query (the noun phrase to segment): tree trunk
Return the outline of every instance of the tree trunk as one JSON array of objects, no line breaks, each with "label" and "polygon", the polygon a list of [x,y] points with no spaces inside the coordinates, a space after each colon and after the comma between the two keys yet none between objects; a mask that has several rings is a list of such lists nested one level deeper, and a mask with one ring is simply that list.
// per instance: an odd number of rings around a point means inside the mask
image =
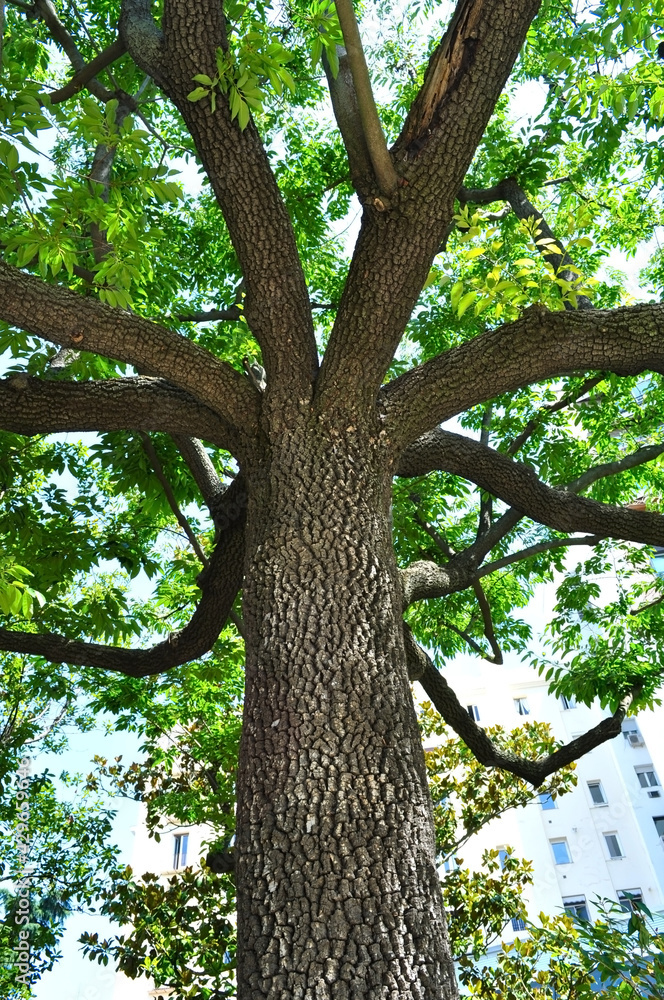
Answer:
[{"label": "tree trunk", "polygon": [[238,783],[238,977],[240,998],[452,998],[456,991],[434,858],[433,822],[422,749],[407,678],[401,628],[401,599],[389,525],[390,479],[378,430],[364,433],[351,425],[336,433],[312,418],[307,427],[273,444],[260,481],[251,480],[248,567],[244,595],[247,652],[244,726]]}]

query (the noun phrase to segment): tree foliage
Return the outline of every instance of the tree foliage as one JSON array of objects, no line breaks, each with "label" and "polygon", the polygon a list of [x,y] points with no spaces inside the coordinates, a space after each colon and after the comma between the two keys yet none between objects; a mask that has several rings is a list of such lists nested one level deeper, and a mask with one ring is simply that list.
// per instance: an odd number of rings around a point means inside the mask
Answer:
[{"label": "tree foliage", "polygon": [[[248,732],[260,723],[267,746],[278,740],[266,678],[288,693],[343,683],[379,714],[368,744],[360,708],[344,742],[320,704],[297,731],[304,742],[319,724],[347,747],[390,746],[390,762],[412,760],[411,791],[424,779],[421,758],[389,743],[411,707],[381,709],[381,698],[418,680],[431,700],[421,722],[426,733],[445,722],[456,733],[427,759],[440,861],[495,812],[524,802],[534,786],[564,791],[574,759],[617,733],[626,713],[656,702],[661,679],[662,584],[651,568],[652,546],[664,547],[662,455],[664,253],[657,244],[642,274],[643,302],[636,304],[625,276],[605,263],[613,251],[632,257],[661,227],[664,9],[661,2],[579,4],[515,1],[509,12],[491,0],[460,0],[459,5],[315,2],[195,4],[108,0],[8,2],[1,6],[0,167],[0,342],[7,376],[0,381],[0,640],[5,718],[0,740],[4,819],[17,822],[11,775],[26,747],[62,748],[65,724],[88,728],[95,714],[142,735],[147,762],[99,761],[85,781],[86,808],[59,801],[48,773],[29,783],[34,842],[42,865],[34,902],[36,957],[45,969],[54,957],[61,913],[101,897],[105,911],[134,930],[112,942],[86,941],[92,955],[195,996],[213,995],[233,965],[233,893],[261,907],[250,878],[210,868],[164,883],[118,869],[98,791],[107,783],[146,802],[149,828],[157,835],[165,817],[210,824],[210,857],[233,869],[231,841],[261,761],[247,750],[237,763],[245,659]],[[611,714],[594,730],[562,748],[538,725],[510,735],[478,728],[454,696],[454,656],[468,650],[500,667],[505,655],[528,655],[556,693],[601,703]],[[517,915],[525,867],[487,857],[484,875],[454,869],[446,880],[453,948],[476,959],[507,917]],[[525,968],[538,949],[579,948],[579,991],[597,965],[592,950],[611,923],[594,938],[562,917],[533,932],[532,945],[507,954],[490,988],[499,993],[514,960]],[[291,514],[295,539],[276,547],[297,598],[263,609],[258,595],[279,576],[262,561]],[[557,601],[543,650],[520,615],[540,584],[557,585]],[[637,909],[630,924],[650,964],[648,914]],[[341,521],[370,555],[337,554]],[[323,549],[306,534],[312,497],[319,503]],[[338,565],[351,598],[321,596]],[[339,989],[345,972],[330,956],[320,960]],[[240,850],[250,857],[249,824],[239,821]],[[303,631],[307,675],[294,680]],[[302,464],[291,481],[284,470],[294,454]],[[313,746],[302,746],[314,784]]]}]

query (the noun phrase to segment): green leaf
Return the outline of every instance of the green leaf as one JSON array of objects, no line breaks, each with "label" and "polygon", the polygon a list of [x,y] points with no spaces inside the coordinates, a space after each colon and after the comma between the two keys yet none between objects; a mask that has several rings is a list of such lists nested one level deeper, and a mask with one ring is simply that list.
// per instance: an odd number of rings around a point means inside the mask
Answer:
[{"label": "green leaf", "polygon": [[463,291],[463,281],[457,281],[452,286],[450,290],[450,301],[452,309],[456,310]]},{"label": "green leaf", "polygon": [[239,127],[243,131],[246,127],[249,121],[250,114],[248,105],[243,101],[240,103],[237,115]]},{"label": "green leaf", "polygon": [[10,145],[4,158],[7,168],[11,171],[15,171],[19,165],[19,160],[18,151],[15,146]]},{"label": "green leaf", "polygon": [[192,102],[197,102],[207,95],[211,92],[209,90],[203,87],[198,87],[194,89],[194,90],[187,94],[187,99]]},{"label": "green leaf", "polygon": [[477,291],[473,290],[468,292],[460,298],[457,308],[457,314],[460,319],[467,310],[470,305],[474,302],[478,295]]}]

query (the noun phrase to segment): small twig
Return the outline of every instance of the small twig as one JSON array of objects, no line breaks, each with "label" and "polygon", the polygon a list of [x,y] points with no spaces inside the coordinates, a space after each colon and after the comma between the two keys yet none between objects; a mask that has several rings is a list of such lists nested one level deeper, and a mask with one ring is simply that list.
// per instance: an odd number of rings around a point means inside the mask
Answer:
[{"label": "small twig", "polygon": [[605,536],[595,535],[587,535],[580,538],[565,538],[552,540],[535,544],[510,555],[501,558],[480,568],[475,575],[475,579],[479,579],[515,562],[530,558],[540,553],[558,548],[581,545],[596,546]]},{"label": "small twig", "polygon": [[[416,512],[414,516],[415,521],[429,535],[446,558],[451,559],[456,554],[454,550],[447,542],[443,536],[431,525]],[[411,500],[413,499],[411,494]]]},{"label": "small twig", "polygon": [[[476,536],[478,540],[490,530],[493,518],[493,498],[490,493],[480,490],[480,507],[477,532]],[[493,404],[489,402],[484,411],[481,427],[480,443],[488,447],[490,438],[490,433],[493,414]]]},{"label": "small twig", "polygon": [[483,654],[484,658],[491,662],[499,665],[503,663],[503,655],[496,636],[493,623],[491,608],[488,600],[480,582],[476,578],[472,585],[482,614],[485,636],[489,642],[492,650],[492,656]]},{"label": "small twig", "polygon": [[456,634],[466,642],[470,648],[482,658],[490,662],[494,663],[503,664],[502,656],[499,650],[500,659],[496,659],[487,653],[468,632],[461,629],[449,621],[442,620],[441,625]]},{"label": "small twig", "polygon": [[80,70],[74,76],[70,81],[61,88],[48,93],[49,104],[54,105],[63,102],[76,94],[105,68],[124,54],[126,50],[124,42],[118,37],[113,43],[100,53]]},{"label": "small twig", "polygon": [[599,479],[618,474],[653,460],[664,452],[664,444],[645,446],[615,461],[600,464],[589,469],[575,480],[559,488],[575,493],[582,492]]},{"label": "small twig", "polygon": [[229,618],[233,623],[235,627],[242,639],[245,639],[244,627],[242,618],[233,610],[230,611]]},{"label": "small twig", "polygon": [[220,321],[238,321],[242,315],[242,311],[236,306],[232,306],[224,309],[209,310],[184,314],[177,314],[173,319],[182,322],[187,322],[202,323]]},{"label": "small twig", "polygon": [[543,187],[552,186],[560,184],[567,182],[571,183],[571,179],[568,175],[563,177],[555,178],[543,182],[542,185]]},{"label": "small twig", "polygon": [[164,472],[163,467],[148,434],[144,432],[138,432],[145,450],[155,473],[161,484],[170,507],[200,561],[207,569],[209,562],[187,520],[180,508],[175,497],[170,484]]},{"label": "small twig", "polygon": [[505,453],[512,458],[522,446],[532,435],[546,417],[572,404],[606,378],[604,372],[600,374],[587,379],[576,389],[567,394],[556,402],[542,406],[528,422],[523,430],[510,444]]},{"label": "small twig", "polygon": [[657,599],[630,610],[629,615],[635,616],[649,609],[658,605],[664,601],[664,595],[660,595]]}]

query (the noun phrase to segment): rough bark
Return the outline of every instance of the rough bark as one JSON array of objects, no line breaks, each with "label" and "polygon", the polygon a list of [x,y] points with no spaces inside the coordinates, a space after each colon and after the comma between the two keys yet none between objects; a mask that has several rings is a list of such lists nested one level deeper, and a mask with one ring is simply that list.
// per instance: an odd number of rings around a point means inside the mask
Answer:
[{"label": "rough bark", "polygon": [[430,62],[453,60],[455,68],[431,96],[435,109],[434,119],[413,127],[411,112],[393,152],[393,161],[402,183],[388,206],[377,196],[366,201],[362,226],[318,381],[317,394],[323,407],[346,406],[348,395],[373,399],[387,370],[453,214],[454,199],[537,9],[540,0],[462,0],[456,20],[464,27],[452,30],[453,39],[448,46],[447,34]]},{"label": "rough bark", "polygon": [[[401,475],[422,475],[436,467],[467,478],[512,506],[515,510],[557,530],[568,532],[586,531],[605,536],[654,545],[664,545],[664,518],[659,514],[617,507],[577,496],[577,491],[603,476],[640,464],[638,452],[631,456],[632,463],[606,463],[565,487],[553,488],[540,481],[532,468],[478,442],[440,428],[421,438],[408,451],[408,461],[401,462],[399,469]],[[656,457],[664,448],[653,446],[644,450],[649,459]]]},{"label": "rough bark", "polygon": [[[290,402],[311,394],[311,382],[319,367],[308,295],[291,224],[259,135],[252,121],[243,132],[231,118],[227,99],[220,94],[214,114],[207,99],[193,103],[186,98],[194,87],[193,77],[199,73],[216,74],[215,49],[228,49],[222,5],[212,0],[199,0],[195,5],[181,0],[166,0],[162,25],[163,35],[159,40],[149,26],[149,5],[142,3],[125,4],[121,33],[134,60],[156,79],[180,111],[194,141],[222,211],[243,272],[246,295],[244,313],[251,329],[260,344],[268,377],[268,409],[272,392],[280,392],[272,411],[272,418],[281,423]],[[153,41],[146,61],[142,40],[147,34]]]},{"label": "rough bark", "polygon": [[355,428],[344,434],[313,421],[281,443],[272,442],[270,461],[250,477],[248,557],[252,569],[244,590],[244,619],[247,650],[245,710],[238,786],[238,923],[241,930],[238,973],[242,997],[449,998],[456,994],[445,934],[423,757],[405,668],[398,583],[388,524],[389,484],[382,447],[369,443],[371,435]]},{"label": "rough bark", "polygon": [[58,382],[36,378],[20,373],[0,380],[0,426],[4,430],[27,435],[56,433],[68,431],[102,431],[125,430],[159,431],[175,434],[193,434],[219,447],[232,451],[237,451],[237,436],[225,421],[190,395],[162,379],[144,377],[81,382]]}]

